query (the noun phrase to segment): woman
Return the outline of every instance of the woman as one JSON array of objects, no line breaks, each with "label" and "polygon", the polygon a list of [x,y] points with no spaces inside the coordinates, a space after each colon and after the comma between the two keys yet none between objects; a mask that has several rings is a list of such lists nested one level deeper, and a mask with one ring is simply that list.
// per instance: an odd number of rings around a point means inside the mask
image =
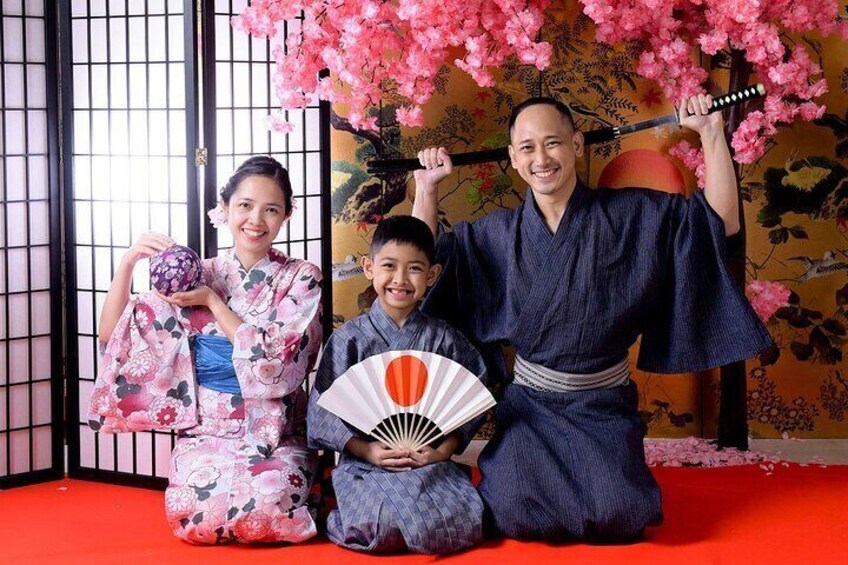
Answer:
[{"label": "woman", "polygon": [[305,448],[304,427],[306,404],[301,384],[313,365],[321,341],[320,310],[320,271],[313,264],[286,256],[270,246],[292,210],[292,190],[286,170],[272,157],[258,156],[244,162],[221,191],[221,205],[236,247],[204,262],[201,287],[166,297],[153,292],[130,298],[131,274],[136,263],[175,244],[169,237],[153,233],[143,234],[122,259],[102,309],[99,338],[104,347],[101,368],[91,400],[91,426],[101,431],[112,432],[169,429],[181,430],[172,457],[165,512],[176,536],[194,543],[303,541],[316,534],[315,523],[305,503],[315,469],[315,455]]}]

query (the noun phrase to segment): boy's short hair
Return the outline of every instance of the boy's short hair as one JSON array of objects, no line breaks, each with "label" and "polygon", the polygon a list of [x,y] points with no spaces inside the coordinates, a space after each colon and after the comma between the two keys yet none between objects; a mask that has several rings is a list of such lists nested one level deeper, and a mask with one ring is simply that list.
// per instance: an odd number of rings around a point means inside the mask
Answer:
[{"label": "boy's short hair", "polygon": [[516,119],[522,111],[529,107],[537,105],[549,105],[554,107],[559,113],[563,121],[573,130],[575,129],[574,122],[571,112],[565,104],[555,98],[549,97],[532,97],[513,107],[508,124],[508,131],[511,139]]},{"label": "boy's short hair", "polygon": [[424,221],[409,215],[397,215],[385,218],[379,222],[373,236],[370,248],[370,253],[373,258],[385,244],[392,242],[399,244],[409,244],[424,253],[431,265],[435,263],[435,241],[432,231]]}]

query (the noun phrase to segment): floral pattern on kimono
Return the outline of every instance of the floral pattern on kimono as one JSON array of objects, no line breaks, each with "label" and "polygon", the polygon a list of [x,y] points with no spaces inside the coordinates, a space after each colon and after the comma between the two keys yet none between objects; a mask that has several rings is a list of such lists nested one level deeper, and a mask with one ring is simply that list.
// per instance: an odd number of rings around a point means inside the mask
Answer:
[{"label": "floral pattern on kimono", "polygon": [[306,503],[316,464],[315,453],[306,448],[305,431],[306,396],[301,385],[314,363],[321,341],[320,308],[320,272],[315,266],[273,250],[249,270],[244,269],[231,251],[203,262],[203,280],[243,321],[235,333],[232,359],[241,394],[216,392],[196,384],[189,339],[198,334],[225,335],[208,308],[175,308],[151,292],[131,299],[103,352],[103,364],[92,395],[90,420],[93,428],[108,432],[175,429],[180,431],[172,457],[166,500],[166,516],[176,536],[194,543],[302,541],[316,535],[315,521]]}]

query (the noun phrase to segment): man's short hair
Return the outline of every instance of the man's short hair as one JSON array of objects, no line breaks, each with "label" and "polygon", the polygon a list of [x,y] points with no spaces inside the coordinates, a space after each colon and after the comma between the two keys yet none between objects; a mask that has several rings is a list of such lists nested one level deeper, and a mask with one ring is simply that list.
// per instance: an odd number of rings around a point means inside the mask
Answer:
[{"label": "man's short hair", "polygon": [[561,116],[563,121],[573,130],[575,129],[572,114],[566,105],[557,99],[550,97],[531,97],[513,108],[509,120],[509,134],[511,138],[516,120],[520,113],[527,108],[537,105],[549,105],[554,107]]},{"label": "man's short hair", "polygon": [[396,215],[384,219],[379,222],[373,236],[370,248],[370,252],[372,259],[385,244],[392,242],[399,244],[409,244],[424,253],[431,265],[435,263],[435,242],[433,234],[429,226],[423,221],[412,216],[404,215]]}]

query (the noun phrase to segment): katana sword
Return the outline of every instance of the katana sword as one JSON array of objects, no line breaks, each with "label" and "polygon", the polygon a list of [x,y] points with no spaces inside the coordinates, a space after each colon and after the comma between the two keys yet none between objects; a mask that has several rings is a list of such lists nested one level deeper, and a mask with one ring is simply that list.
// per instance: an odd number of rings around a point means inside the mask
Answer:
[{"label": "katana sword", "polygon": [[[583,132],[585,146],[589,145],[611,141],[618,139],[624,135],[670,123],[679,123],[678,113],[674,113],[629,125],[618,126]],[[763,85],[758,83],[738,91],[714,98],[708,113],[719,111],[746,101],[762,97],[766,93]],[[367,173],[375,175],[397,173],[401,173],[423,168],[418,159],[376,159],[367,162]],[[460,153],[450,155],[453,165],[459,166],[506,160],[510,158],[506,147],[494,149]]]}]

